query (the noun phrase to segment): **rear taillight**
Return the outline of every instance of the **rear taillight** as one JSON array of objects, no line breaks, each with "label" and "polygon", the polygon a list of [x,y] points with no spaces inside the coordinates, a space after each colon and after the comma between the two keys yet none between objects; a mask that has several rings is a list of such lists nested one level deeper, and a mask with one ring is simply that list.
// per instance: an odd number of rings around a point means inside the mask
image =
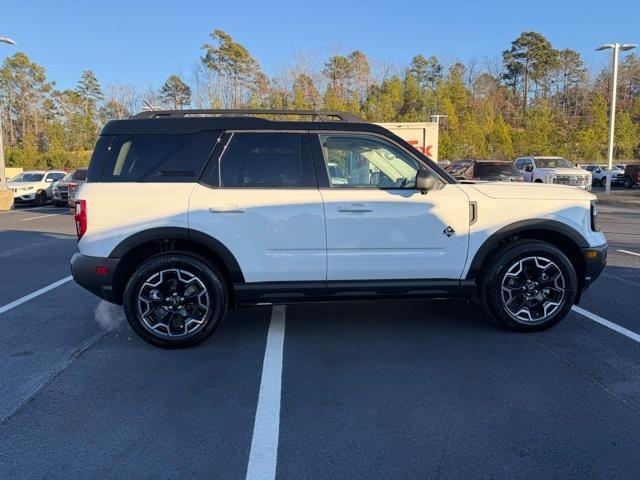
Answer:
[{"label": "rear taillight", "polygon": [[78,240],[80,240],[86,231],[87,229],[87,207],[86,200],[77,200],[75,204],[75,209],[76,207],[74,218],[75,221]]}]

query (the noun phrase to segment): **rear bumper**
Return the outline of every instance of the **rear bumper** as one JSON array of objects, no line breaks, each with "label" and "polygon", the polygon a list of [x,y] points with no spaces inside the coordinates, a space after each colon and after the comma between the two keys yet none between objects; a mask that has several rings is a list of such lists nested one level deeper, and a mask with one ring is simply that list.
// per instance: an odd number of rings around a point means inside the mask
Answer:
[{"label": "rear bumper", "polygon": [[[82,287],[101,298],[113,303],[121,303],[120,299],[116,297],[113,287],[113,279],[120,260],[119,258],[107,258],[86,256],[76,252],[72,257],[71,262],[71,270],[74,280]],[[106,267],[106,273],[97,273],[97,267]]]},{"label": "rear bumper", "polygon": [[606,265],[607,259],[608,245],[605,244],[597,247],[582,248],[582,254],[585,261],[585,277],[584,290],[599,277]]}]

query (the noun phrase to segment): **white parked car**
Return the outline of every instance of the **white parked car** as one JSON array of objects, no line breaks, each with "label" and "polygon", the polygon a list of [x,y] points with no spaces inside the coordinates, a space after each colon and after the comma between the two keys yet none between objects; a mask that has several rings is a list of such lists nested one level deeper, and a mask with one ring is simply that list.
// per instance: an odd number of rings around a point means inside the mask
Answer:
[{"label": "white parked car", "polygon": [[67,172],[57,171],[27,171],[20,173],[9,180],[8,187],[13,191],[14,203],[34,203],[38,205],[43,205],[49,201],[52,197],[53,184],[63,178]]},{"label": "white parked car", "polygon": [[532,156],[517,158],[513,165],[523,173],[523,182],[544,183],[573,186],[590,191],[592,184],[592,178],[591,173],[583,169],[575,167],[567,160],[561,157],[553,157]]},{"label": "white parked car", "polygon": [[539,331],[559,322],[600,274],[606,262],[607,242],[597,223],[596,196],[580,190],[558,186],[500,182],[461,184],[418,150],[384,128],[340,112],[308,112],[309,121],[299,121],[302,112],[258,111],[283,116],[294,113],[297,121],[274,121],[251,116],[255,111],[183,111],[147,111],[130,119],[110,121],[103,129],[88,169],[87,180],[77,192],[75,217],[80,249],[71,260],[72,275],[81,286],[112,303],[123,304],[129,324],[144,340],[164,348],[192,346],[209,336],[225,317],[228,308],[245,305],[346,300],[475,297],[501,326],[520,331]]},{"label": "white parked car", "polygon": [[595,185],[599,185],[606,186],[607,181],[611,181],[611,185],[620,185],[631,186],[629,181],[629,185],[625,185],[625,173],[624,166],[618,165],[613,165],[611,170],[608,169],[608,165],[589,164],[581,166],[584,170],[589,171],[592,175],[592,183]]}]

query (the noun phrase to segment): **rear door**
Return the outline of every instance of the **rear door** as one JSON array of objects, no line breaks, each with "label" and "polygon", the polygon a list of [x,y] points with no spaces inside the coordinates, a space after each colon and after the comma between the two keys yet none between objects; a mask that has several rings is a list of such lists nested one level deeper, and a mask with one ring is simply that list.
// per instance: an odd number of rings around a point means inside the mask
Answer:
[{"label": "rear door", "polygon": [[322,199],[317,186],[307,131],[274,132],[270,131],[237,131],[227,133],[223,138],[222,145],[215,153],[200,184],[196,186],[190,198],[189,227],[213,237],[227,247],[238,261],[246,282],[321,282],[314,285],[322,292],[326,285],[326,240]]}]

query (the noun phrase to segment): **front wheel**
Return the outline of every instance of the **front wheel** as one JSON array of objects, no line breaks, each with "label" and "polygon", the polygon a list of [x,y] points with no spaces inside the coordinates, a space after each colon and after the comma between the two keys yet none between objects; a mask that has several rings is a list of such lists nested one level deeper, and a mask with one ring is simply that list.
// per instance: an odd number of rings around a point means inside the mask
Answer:
[{"label": "front wheel", "polygon": [[578,288],[577,275],[571,262],[563,252],[552,244],[539,241],[523,240],[505,246],[493,256],[486,273],[481,282],[480,297],[487,311],[501,326],[518,331],[538,331],[546,329],[558,323],[567,315],[575,301]]},{"label": "front wheel", "polygon": [[35,204],[38,206],[42,206],[46,204],[47,200],[47,194],[45,191],[41,191],[36,194],[35,199]]},{"label": "front wheel", "polygon": [[167,254],[150,258],[142,263],[134,272],[126,287],[124,295],[124,307],[127,320],[135,332],[144,340],[154,345],[164,348],[181,348],[193,346],[201,342],[211,335],[226,315],[228,298],[223,275],[214,267],[208,264],[202,259],[185,254]]}]

